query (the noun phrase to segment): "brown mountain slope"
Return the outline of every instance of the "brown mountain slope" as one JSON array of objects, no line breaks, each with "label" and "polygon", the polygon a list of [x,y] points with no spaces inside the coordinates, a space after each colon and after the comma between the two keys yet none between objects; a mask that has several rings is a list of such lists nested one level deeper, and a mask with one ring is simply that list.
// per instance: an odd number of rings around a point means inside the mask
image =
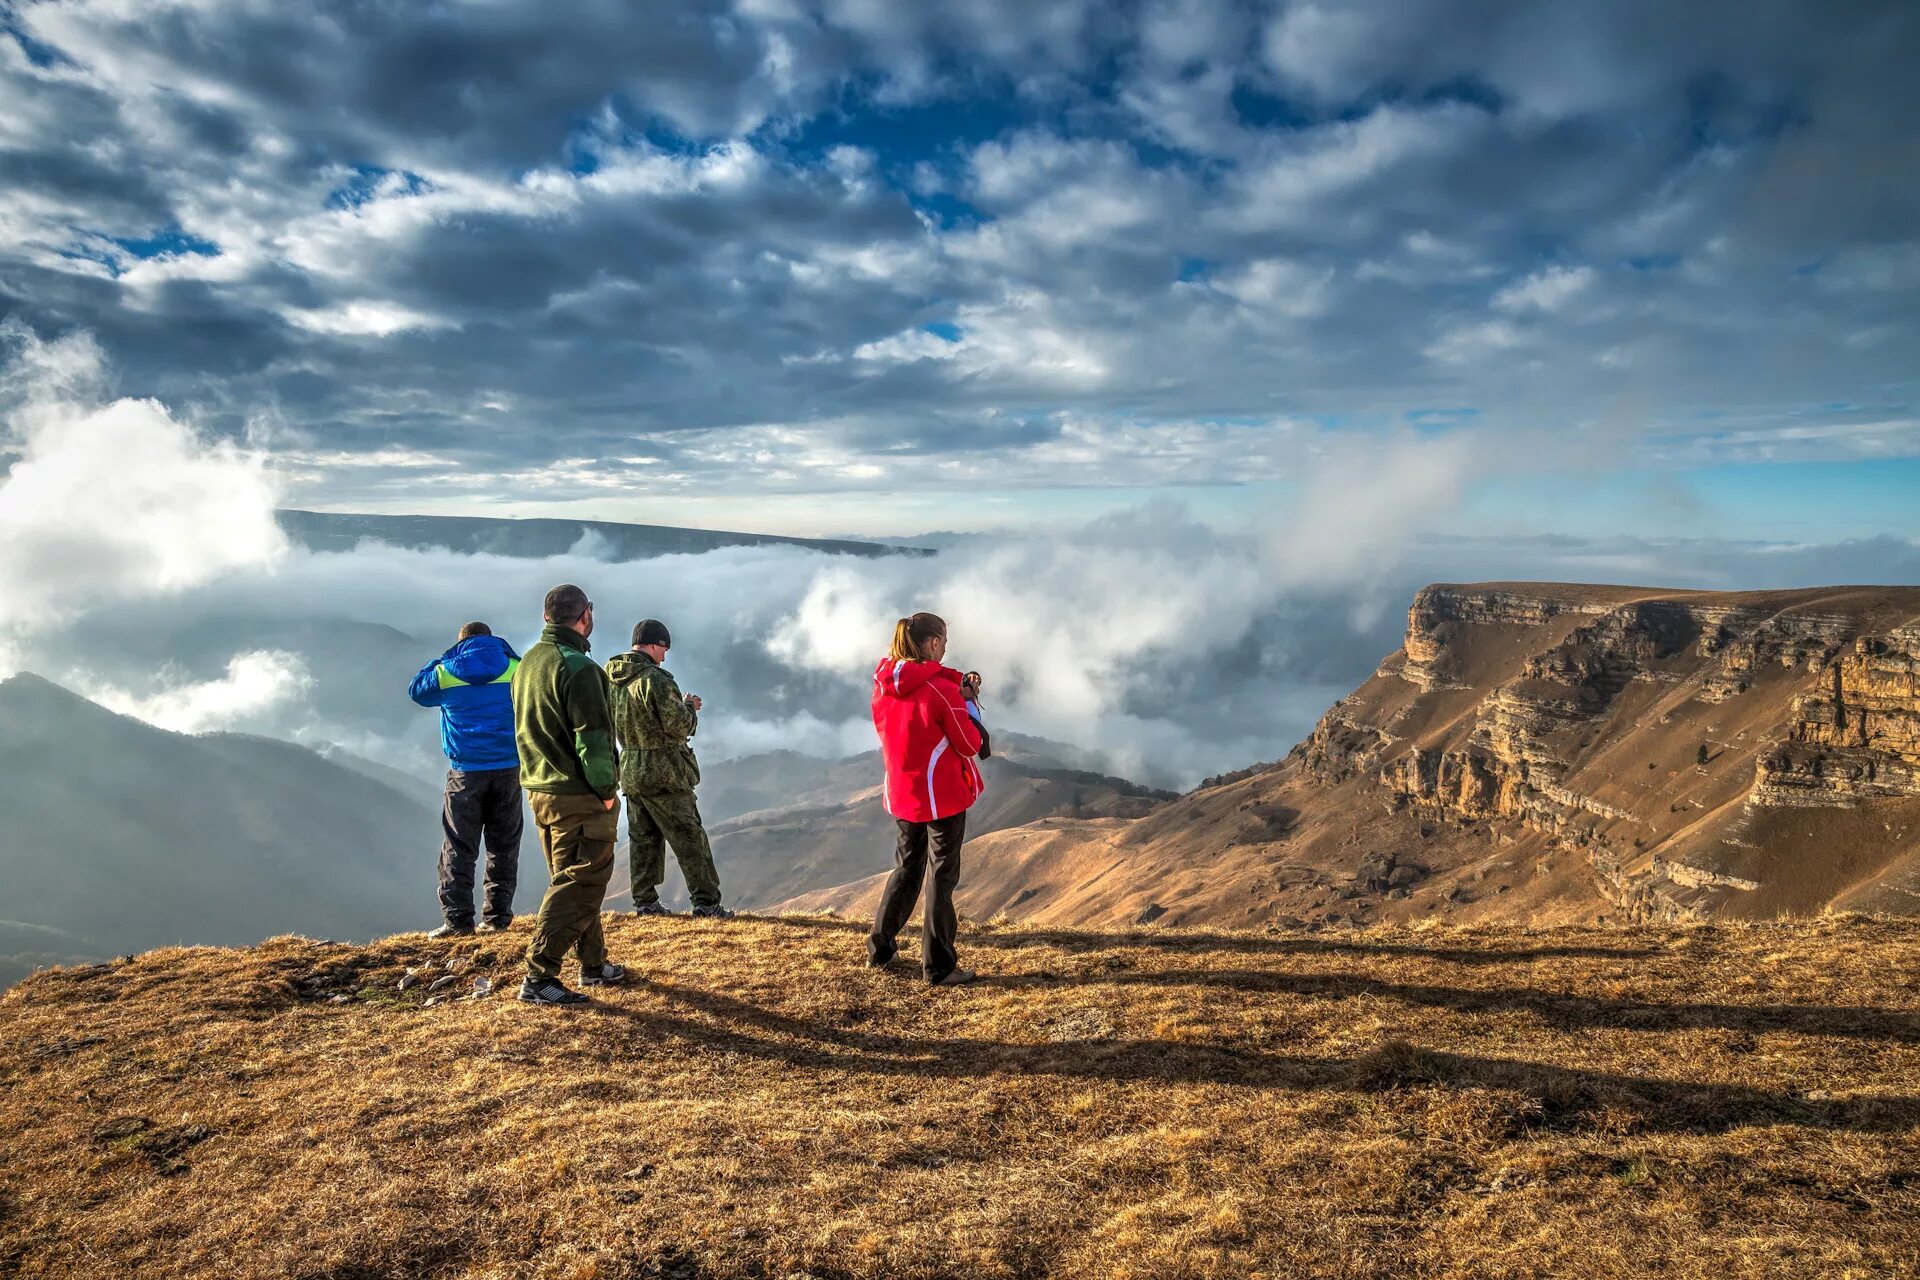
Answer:
[{"label": "brown mountain slope", "polygon": [[[1636,588],[1503,583],[1424,588],[1411,605],[1406,643],[1283,761],[1235,775],[1132,820],[1042,821],[970,844],[960,905],[970,915],[1085,924],[1131,922],[1247,924],[1277,917],[1311,923],[1399,920],[1439,912],[1461,919],[1589,921],[1801,914],[1832,906],[1909,914],[1920,904],[1920,588],[1838,588],[1752,593],[1695,593]],[[793,900],[798,909],[870,910],[879,882],[874,879]]]},{"label": "brown mountain slope", "polygon": [[502,936],[431,942],[418,933],[360,947],[284,938],[250,950],[168,949],[119,963],[37,974],[0,997],[0,1276],[54,1280],[667,1280],[1226,1280],[1232,1278],[1699,1280],[1911,1276],[1920,1236],[1920,1007],[1908,978],[1920,957],[1920,922],[1838,918],[1783,924],[1538,930],[1425,927],[1319,933],[967,929],[960,946],[988,975],[976,987],[929,992],[909,968],[868,971],[855,927],[823,919],[643,920],[609,919],[609,948],[637,977],[579,1010],[532,1009],[510,999],[530,924]]},{"label": "brown mountain slope", "polygon": [[[728,901],[748,909],[763,907],[816,887],[836,885],[890,866],[895,838],[894,824],[881,805],[877,751],[836,762],[816,762],[812,786],[796,792],[793,803],[744,813],[712,826],[710,836]],[[1121,779],[1069,768],[1047,752],[1042,741],[1009,734],[996,738],[996,754],[981,763],[989,788],[970,815],[970,829],[982,834],[1050,817],[1141,816],[1172,796]]]}]

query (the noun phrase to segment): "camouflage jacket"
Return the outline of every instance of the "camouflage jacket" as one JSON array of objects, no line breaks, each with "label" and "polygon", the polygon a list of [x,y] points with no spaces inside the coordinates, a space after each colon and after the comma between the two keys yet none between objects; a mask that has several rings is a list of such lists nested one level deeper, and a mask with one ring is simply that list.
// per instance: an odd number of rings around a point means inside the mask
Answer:
[{"label": "camouflage jacket", "polygon": [[617,771],[609,705],[611,691],[606,675],[588,655],[588,642],[573,629],[549,623],[512,673],[511,692],[521,784],[526,791],[553,794],[595,794],[606,800],[615,794]]},{"label": "camouflage jacket", "polygon": [[614,721],[620,747],[620,785],[626,795],[653,795],[692,791],[700,781],[700,772],[689,741],[697,730],[697,713],[687,705],[674,677],[648,654],[630,651],[613,656],[606,667],[614,686]]}]

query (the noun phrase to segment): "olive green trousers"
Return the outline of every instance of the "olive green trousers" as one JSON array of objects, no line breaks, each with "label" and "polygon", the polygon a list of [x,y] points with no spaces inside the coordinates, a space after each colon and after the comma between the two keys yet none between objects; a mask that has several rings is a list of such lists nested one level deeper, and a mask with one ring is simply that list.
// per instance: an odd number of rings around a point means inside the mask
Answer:
[{"label": "olive green trousers", "polygon": [[575,953],[584,969],[597,969],[607,958],[601,911],[613,868],[619,816],[594,795],[557,795],[531,792],[527,793],[551,879],[538,911],[527,955],[528,975],[538,978],[557,978],[569,949]]}]

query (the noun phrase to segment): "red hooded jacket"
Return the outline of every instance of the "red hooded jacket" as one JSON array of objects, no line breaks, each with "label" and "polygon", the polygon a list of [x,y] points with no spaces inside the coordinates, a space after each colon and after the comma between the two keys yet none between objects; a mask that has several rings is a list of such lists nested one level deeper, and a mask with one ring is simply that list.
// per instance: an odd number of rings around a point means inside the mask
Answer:
[{"label": "red hooded jacket", "polygon": [[974,759],[982,743],[965,706],[961,672],[933,662],[886,659],[875,668],[872,713],[883,756],[885,809],[896,818],[917,822],[937,821],[967,809],[986,787]]}]

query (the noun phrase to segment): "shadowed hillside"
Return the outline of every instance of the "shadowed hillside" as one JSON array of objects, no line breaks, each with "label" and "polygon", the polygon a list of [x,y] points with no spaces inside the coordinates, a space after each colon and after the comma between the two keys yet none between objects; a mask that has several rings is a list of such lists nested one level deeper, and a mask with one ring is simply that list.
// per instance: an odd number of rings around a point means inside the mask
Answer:
[{"label": "shadowed hillside", "polygon": [[0,985],[41,964],[110,955],[178,942],[240,943],[294,929],[321,936],[371,937],[433,918],[437,822],[435,813],[380,782],[294,744],[234,734],[181,735],[121,716],[38,677],[22,674],[0,684]]},{"label": "shadowed hillside", "polygon": [[[1626,921],[1809,914],[1828,908],[1920,913],[1920,588],[1829,588],[1735,594],[1506,583],[1424,588],[1412,603],[1405,644],[1282,761],[1229,775],[1137,820],[1044,821],[970,842],[959,905],[971,914],[1060,923],[1346,924],[1442,915],[1466,921]],[[870,910],[877,879],[793,899],[798,909]]]},{"label": "shadowed hillside", "polygon": [[1013,1278],[1581,1276],[1585,1279],[1909,1275],[1920,1231],[1920,1010],[1909,979],[1920,964],[1920,923],[1834,918],[1799,924],[1614,930],[1405,928],[1318,934],[968,928],[962,952],[988,975],[975,989],[928,992],[910,971],[866,971],[855,925],[800,917],[734,922],[612,919],[611,947],[641,978],[585,1010],[534,1010],[508,999],[526,933],[432,944],[416,933],[365,948],[283,939],[246,951],[168,949],[127,962],[36,975],[0,998],[0,1273],[25,1277],[872,1277]]},{"label": "shadowed hillside", "polygon": [[[811,890],[830,887],[891,865],[897,830],[882,804],[878,751],[831,762],[780,751],[724,762],[706,770],[699,797],[729,902],[758,909]],[[1074,749],[1016,733],[995,738],[995,755],[980,762],[988,790],[969,812],[969,833],[984,834],[1052,817],[1138,817],[1174,796],[1118,778],[1068,767],[1060,760]],[[677,867],[669,875],[676,892],[682,894]],[[617,874],[615,900],[626,881]]]}]

